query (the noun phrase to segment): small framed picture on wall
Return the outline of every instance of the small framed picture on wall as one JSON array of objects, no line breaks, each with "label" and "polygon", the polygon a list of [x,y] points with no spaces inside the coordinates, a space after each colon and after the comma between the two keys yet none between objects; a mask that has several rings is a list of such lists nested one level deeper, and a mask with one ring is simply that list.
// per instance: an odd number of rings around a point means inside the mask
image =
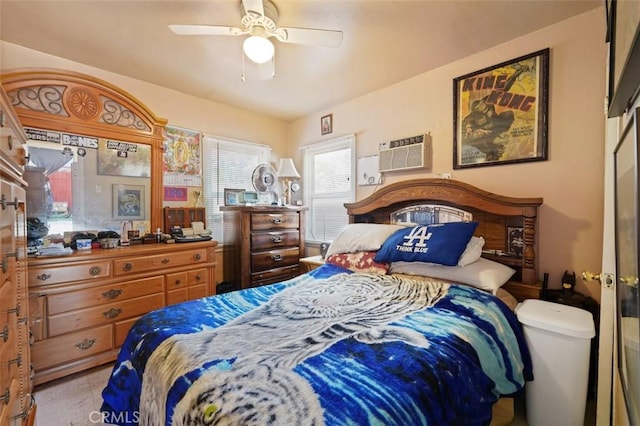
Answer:
[{"label": "small framed picture on wall", "polygon": [[329,115],[322,116],[321,119],[321,134],[323,135],[332,133],[332,129],[333,125],[332,120],[332,114],[327,114]]}]

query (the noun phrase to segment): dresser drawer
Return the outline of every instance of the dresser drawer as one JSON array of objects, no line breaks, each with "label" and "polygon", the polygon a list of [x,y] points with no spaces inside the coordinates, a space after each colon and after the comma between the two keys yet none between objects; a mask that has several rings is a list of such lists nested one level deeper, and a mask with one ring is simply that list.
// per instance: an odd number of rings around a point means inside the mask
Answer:
[{"label": "dresser drawer", "polygon": [[251,231],[260,230],[287,229],[298,229],[300,221],[298,212],[287,212],[285,213],[255,213],[251,215]]},{"label": "dresser drawer", "polygon": [[86,262],[82,262],[56,267],[36,268],[32,267],[28,268],[29,286],[32,288],[42,285],[58,284],[58,283],[110,277],[111,263],[107,260],[104,261]]},{"label": "dresser drawer", "polygon": [[145,296],[86,309],[78,310],[56,315],[49,316],[48,320],[49,330],[49,336],[54,336],[74,331],[78,329],[93,327],[111,322],[115,320],[120,320],[141,315],[164,305],[164,294],[155,294],[153,295]]},{"label": "dresser drawer", "polygon": [[297,246],[299,245],[299,234],[298,230],[284,230],[282,231],[261,232],[251,233],[251,251],[274,249],[277,248]]},{"label": "dresser drawer", "polygon": [[18,314],[16,314],[15,310],[18,306],[18,294],[15,286],[17,284],[10,280],[0,283],[0,333],[6,324],[15,323]]},{"label": "dresser drawer", "polygon": [[2,126],[1,123],[4,116],[4,112],[0,107],[0,151],[3,155],[3,157],[12,161],[15,166],[22,168],[26,163],[25,150],[20,140],[12,129],[6,126]]},{"label": "dresser drawer", "polygon": [[118,259],[114,260],[114,274],[118,276],[149,271],[155,271],[166,268],[191,265],[195,263],[202,263],[207,261],[206,249],[186,250],[178,250],[174,252],[164,254],[147,256],[128,259]]},{"label": "dresser drawer", "polygon": [[188,280],[189,286],[201,285],[201,284],[205,285],[208,284],[208,273],[207,269],[197,269],[199,270],[189,271],[188,274]]},{"label": "dresser drawer", "polygon": [[266,251],[267,252],[252,253],[251,256],[252,271],[264,271],[269,269],[282,267],[291,265],[298,264],[299,260],[299,248],[297,247],[287,249]]},{"label": "dresser drawer", "polygon": [[170,291],[187,287],[189,283],[188,279],[188,275],[186,271],[184,272],[174,273],[166,275],[167,291]]},{"label": "dresser drawer", "polygon": [[32,362],[37,371],[59,364],[76,360],[109,350],[113,347],[112,332],[112,325],[106,325],[101,327],[85,330],[54,338],[45,341],[35,342],[32,348]]},{"label": "dresser drawer", "polygon": [[178,303],[184,302],[188,300],[188,293],[186,285],[185,287],[180,289],[167,291],[167,296],[166,301],[167,305],[172,305]]},{"label": "dresser drawer", "polygon": [[140,317],[135,317],[122,321],[116,322],[114,325],[114,347],[120,347],[123,343],[128,333],[133,325]]},{"label": "dresser drawer", "polygon": [[19,349],[19,338],[15,320],[14,323],[7,326],[4,330],[8,331],[8,339],[5,341],[0,338],[0,384],[1,382],[0,392],[2,392],[11,379],[17,379],[19,376],[19,369],[17,364],[17,360],[22,358]]},{"label": "dresser drawer", "polygon": [[299,275],[299,265],[285,267],[273,269],[268,271],[251,274],[251,280],[250,287],[253,287],[270,284],[287,280],[296,276]]},{"label": "dresser drawer", "polygon": [[7,390],[9,393],[9,400],[1,405],[0,416],[0,425],[20,424],[15,422],[14,417],[19,414],[18,410],[21,408],[19,403],[21,386],[20,382],[17,378],[13,378],[6,387],[0,389],[3,395]]},{"label": "dresser drawer", "polygon": [[80,290],[51,295],[47,297],[48,311],[51,316],[60,313],[68,311],[106,304],[152,294],[162,293],[164,289],[162,276],[157,276],[144,279]]},{"label": "dresser drawer", "polygon": [[188,300],[192,300],[201,298],[207,296],[207,285],[204,284],[200,285],[190,286],[188,289]]}]

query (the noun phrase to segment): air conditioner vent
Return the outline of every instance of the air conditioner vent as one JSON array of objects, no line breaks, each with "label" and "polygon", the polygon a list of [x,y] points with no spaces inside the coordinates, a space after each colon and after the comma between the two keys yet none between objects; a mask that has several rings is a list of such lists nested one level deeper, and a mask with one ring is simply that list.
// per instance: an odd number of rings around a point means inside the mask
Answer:
[{"label": "air conditioner vent", "polygon": [[419,135],[380,143],[379,164],[379,171],[386,172],[431,167],[431,156],[432,148],[431,137],[428,133]]}]

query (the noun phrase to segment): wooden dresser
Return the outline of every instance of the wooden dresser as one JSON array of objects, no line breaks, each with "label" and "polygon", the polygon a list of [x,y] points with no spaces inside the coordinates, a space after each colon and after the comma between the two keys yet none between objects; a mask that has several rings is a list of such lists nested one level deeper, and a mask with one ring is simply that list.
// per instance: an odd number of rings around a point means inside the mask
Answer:
[{"label": "wooden dresser", "polygon": [[241,289],[269,284],[289,279],[299,274],[299,259],[304,253],[304,207],[252,206],[226,206],[220,208],[224,213],[224,244],[232,247],[225,253],[225,281],[239,282]]},{"label": "wooden dresser", "polygon": [[132,324],[142,315],[152,310],[171,304],[215,294],[215,241],[172,244],[146,244],[110,249],[95,249],[87,253],[77,252],[66,257],[29,258],[29,302],[32,315],[32,331],[35,342],[32,347],[32,360],[35,370],[35,385],[114,360]]},{"label": "wooden dresser", "polygon": [[31,393],[32,391],[28,305],[26,246],[26,183],[23,179],[24,167],[26,161],[24,147],[26,136],[4,91],[0,89],[0,239],[2,257],[0,274],[0,425],[34,424],[35,407]]}]

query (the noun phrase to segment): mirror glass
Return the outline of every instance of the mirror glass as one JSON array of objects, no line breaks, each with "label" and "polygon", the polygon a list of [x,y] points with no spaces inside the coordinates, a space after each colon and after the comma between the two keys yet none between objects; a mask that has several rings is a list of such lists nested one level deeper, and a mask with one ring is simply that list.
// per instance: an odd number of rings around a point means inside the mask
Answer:
[{"label": "mirror glass", "polygon": [[[123,221],[130,221],[133,230],[140,230],[142,235],[150,229],[151,146],[145,144],[127,143],[92,137],[96,144],[87,144],[83,147],[55,144],[30,140],[27,146],[29,161],[24,177],[29,183],[27,201],[31,231],[38,224],[44,225],[41,229],[30,233],[30,239],[35,240],[46,236],[53,240],[70,236],[73,232],[82,231],[96,232],[109,230],[120,232]],[[46,132],[51,136],[57,132]]]}]

